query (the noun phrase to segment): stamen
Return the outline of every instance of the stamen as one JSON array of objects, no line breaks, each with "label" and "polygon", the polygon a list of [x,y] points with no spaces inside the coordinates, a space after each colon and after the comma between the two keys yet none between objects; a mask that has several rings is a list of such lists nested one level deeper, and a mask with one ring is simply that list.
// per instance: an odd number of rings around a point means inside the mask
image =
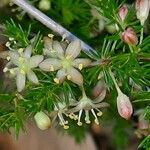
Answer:
[{"label": "stamen", "polygon": [[15,39],[11,37],[10,38],[9,36],[9,40],[12,41]]},{"label": "stamen", "polygon": [[62,41],[64,41],[66,39],[67,35],[65,34],[63,34],[62,37]]},{"label": "stamen", "polygon": [[70,80],[71,80],[71,75],[67,75],[67,79]]},{"label": "stamen", "polygon": [[9,61],[10,59],[9,55],[6,59]]},{"label": "stamen", "polygon": [[8,71],[8,68],[6,66],[3,70],[4,73]]},{"label": "stamen", "polygon": [[18,51],[18,53],[22,53],[24,49],[22,48],[21,47]]},{"label": "stamen", "polygon": [[69,44],[69,41],[67,40],[64,41],[68,44]]},{"label": "stamen", "polygon": [[54,82],[58,84],[60,83],[58,82],[60,82],[58,78],[54,78]]},{"label": "stamen", "polygon": [[54,35],[52,34],[48,34],[48,37],[52,39],[53,39]]},{"label": "stamen", "polygon": [[68,125],[64,125],[63,127],[64,129],[68,129],[70,127]]},{"label": "stamen", "polygon": [[99,125],[99,121],[96,119],[93,121],[98,125]]},{"label": "stamen", "polygon": [[79,64],[79,67],[78,65],[79,70],[82,70],[83,68],[83,64]]},{"label": "stamen", "polygon": [[50,71],[54,71],[54,67],[52,66],[50,66]]},{"label": "stamen", "polygon": [[73,113],[69,114],[70,119],[72,119],[77,120],[78,118],[78,116]]},{"label": "stamen", "polygon": [[10,42],[6,42],[6,47],[10,48],[8,47],[10,47]]},{"label": "stamen", "polygon": [[82,111],[82,108],[79,112],[78,123],[76,123],[80,126],[82,126],[82,122],[80,121],[83,109]]},{"label": "stamen", "polygon": [[86,115],[85,120],[87,124],[90,124],[91,122],[89,119],[89,110],[85,110],[85,117]]},{"label": "stamen", "polygon": [[97,117],[93,109],[91,109],[91,111],[92,113],[95,118],[95,123],[99,125],[99,122]]},{"label": "stamen", "polygon": [[103,115],[103,114],[100,110],[97,114],[98,117],[99,115],[99,117]]},{"label": "stamen", "polygon": [[97,115],[98,116],[102,116],[103,114],[99,109],[95,108],[98,112]]},{"label": "stamen", "polygon": [[74,119],[74,116],[71,114],[69,114],[69,117],[70,119]]},{"label": "stamen", "polygon": [[62,115],[63,114],[58,113],[59,121],[60,119],[60,124],[61,126],[65,126],[66,123]]}]

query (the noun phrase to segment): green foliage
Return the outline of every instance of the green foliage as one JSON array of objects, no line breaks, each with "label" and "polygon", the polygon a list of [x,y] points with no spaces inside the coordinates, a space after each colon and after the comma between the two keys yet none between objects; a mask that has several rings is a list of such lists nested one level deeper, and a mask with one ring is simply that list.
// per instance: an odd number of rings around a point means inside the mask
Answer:
[{"label": "green foliage", "polygon": [[[79,0],[73,1],[75,0],[52,0],[50,9],[45,13],[66,27],[88,43],[92,44],[97,49],[94,51],[89,53],[89,55],[82,54],[81,57],[86,57],[91,58],[92,62],[90,67],[82,70],[81,72],[84,78],[84,86],[88,96],[91,96],[93,88],[100,79],[99,76],[102,75],[107,86],[108,94],[105,100],[111,105],[105,113],[104,121],[108,120],[113,127],[114,147],[117,149],[125,149],[128,143],[129,136],[126,130],[131,131],[134,121],[132,120],[128,122],[120,118],[117,111],[116,104],[116,100],[117,94],[115,86],[110,73],[112,71],[121,90],[129,96],[134,106],[134,111],[145,108],[144,119],[150,122],[150,108],[149,104],[150,98],[150,92],[148,91],[150,83],[150,63],[149,65],[150,56],[149,52],[150,46],[150,36],[144,37],[142,44],[134,45],[136,46],[125,44],[122,40],[121,42],[120,34],[126,27],[130,26],[134,28],[139,38],[139,32],[141,28],[138,21],[135,18],[135,10],[132,5],[124,23],[121,22],[118,15],[118,10],[125,1],[105,0],[84,0],[86,1]],[[51,112],[55,111],[55,106],[59,103],[65,103],[68,107],[72,100],[77,100],[81,98],[82,91],[78,86],[68,81],[67,81],[60,85],[53,82],[56,72],[50,73],[46,73],[38,69],[33,70],[37,74],[40,84],[34,85],[28,81],[24,91],[19,94],[16,92],[12,91],[8,93],[9,90],[1,92],[0,97],[0,131],[9,131],[10,127],[14,127],[17,137],[20,130],[24,128],[24,121],[28,118],[33,117],[34,114],[39,111],[45,111],[50,114]],[[48,29],[25,15],[24,16],[21,21],[17,21],[20,23],[16,23],[12,20],[7,21],[5,24],[5,29],[4,33],[6,37],[13,38],[13,41],[9,41],[11,45],[10,45],[14,50],[18,50],[20,48],[26,48],[31,42],[33,46],[32,55],[43,54],[43,36],[49,33]],[[93,18],[91,14],[91,8],[95,8],[110,24],[117,24],[120,29],[113,34],[107,33],[103,31],[105,33],[99,33],[97,24],[99,20],[95,21],[92,20]],[[85,125],[79,127],[76,122],[69,119],[70,128],[67,131],[69,135],[74,136],[77,142],[81,142],[85,136],[88,129]],[[139,146],[139,148],[149,150],[150,137],[148,135]],[[38,7],[38,2],[36,1],[32,3]],[[96,30],[96,36],[90,36],[95,34]],[[56,40],[61,38],[55,37]]]},{"label": "green foliage", "polygon": [[21,44],[17,46],[21,46],[26,47],[29,43],[28,37],[29,37],[31,27],[30,25],[28,31],[24,31],[22,27],[20,25],[16,25],[14,21],[12,19],[11,21],[7,21],[5,25],[5,30],[4,34],[9,38],[12,38],[16,40],[16,42],[18,42]]}]

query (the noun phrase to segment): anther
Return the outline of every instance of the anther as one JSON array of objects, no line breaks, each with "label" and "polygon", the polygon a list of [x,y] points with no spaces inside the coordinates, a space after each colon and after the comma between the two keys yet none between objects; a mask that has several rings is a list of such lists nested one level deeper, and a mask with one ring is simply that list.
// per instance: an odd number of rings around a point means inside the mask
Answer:
[{"label": "anther", "polygon": [[54,82],[58,84],[59,84],[59,79],[58,78],[54,78]]},{"label": "anther", "polygon": [[10,47],[10,42],[6,42],[6,47]]},{"label": "anther", "polygon": [[10,38],[9,36],[9,40],[12,41],[15,39],[11,37]]},{"label": "anther", "polygon": [[3,72],[7,72],[8,70],[8,68],[6,66],[3,70]]},{"label": "anther", "polygon": [[82,122],[80,122],[76,123],[80,126],[82,126]]},{"label": "anther", "polygon": [[70,80],[71,80],[71,75],[67,75],[67,79]]},{"label": "anther", "polygon": [[10,59],[9,55],[6,59],[9,61]]},{"label": "anther", "polygon": [[24,49],[23,48],[19,48],[18,52],[21,53],[22,53]]},{"label": "anther", "polygon": [[50,66],[50,71],[54,71],[54,67],[52,66]]},{"label": "anther", "polygon": [[64,125],[63,127],[64,129],[68,129],[70,127],[68,125]]},{"label": "anther", "polygon": [[83,64],[79,64],[79,67],[78,65],[79,70],[82,70],[83,68]]},{"label": "anther", "polygon": [[97,113],[97,116],[102,116],[103,113],[100,111]]},{"label": "anther", "polygon": [[48,37],[52,39],[53,39],[54,35],[52,34],[48,34]]}]

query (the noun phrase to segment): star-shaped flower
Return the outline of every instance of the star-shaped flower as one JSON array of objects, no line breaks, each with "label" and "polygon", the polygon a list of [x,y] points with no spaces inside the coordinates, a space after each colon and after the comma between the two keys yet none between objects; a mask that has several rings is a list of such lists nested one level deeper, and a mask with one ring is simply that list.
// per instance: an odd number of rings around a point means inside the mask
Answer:
[{"label": "star-shaped flower", "polygon": [[91,62],[91,60],[90,59],[82,58],[77,58],[81,51],[81,42],[78,40],[76,40],[70,43],[65,50],[62,48],[61,44],[57,41],[52,41],[52,39],[46,38],[45,41],[45,53],[52,57],[50,58],[48,58],[43,61],[39,66],[42,70],[49,72],[50,71],[54,71],[58,70],[56,77],[54,80],[58,84],[63,82],[66,78],[79,85],[80,87],[83,83],[83,78],[81,74],[78,70],[82,70],[82,68],[88,66]]},{"label": "star-shaped flower", "polygon": [[54,110],[51,114],[52,117],[54,117],[54,121],[57,117],[59,119],[59,123],[62,127],[63,126],[64,129],[68,129],[69,128],[68,123],[69,122],[64,119],[64,115],[67,116],[68,116],[66,112],[67,108],[66,104],[64,103],[59,102],[56,104],[54,104]]},{"label": "star-shaped flower", "polygon": [[20,92],[24,89],[27,76],[28,80],[36,84],[38,84],[38,79],[34,72],[33,73],[32,69],[38,67],[39,63],[43,60],[43,56],[41,55],[36,55],[31,57],[32,50],[32,46],[30,45],[24,49],[19,49],[18,51],[10,50],[8,55],[7,59],[10,60],[4,69],[4,72],[9,71],[11,72],[9,73],[16,75],[16,80],[17,88],[18,92]]},{"label": "star-shaped flower", "polygon": [[76,123],[80,126],[82,125],[81,118],[83,111],[85,111],[85,122],[88,124],[92,123],[91,122],[89,116],[90,111],[93,115],[95,119],[96,120],[94,120],[96,124],[99,124],[98,117],[96,116],[101,116],[102,114],[102,113],[99,109],[99,108],[108,107],[109,105],[109,104],[105,102],[100,102],[105,98],[106,94],[106,90],[103,90],[103,91],[97,98],[93,100],[89,98],[84,94],[82,98],[77,102],[73,105],[76,106],[68,111],[68,112],[72,114],[76,113],[74,112],[79,112],[78,119],[78,123]]}]

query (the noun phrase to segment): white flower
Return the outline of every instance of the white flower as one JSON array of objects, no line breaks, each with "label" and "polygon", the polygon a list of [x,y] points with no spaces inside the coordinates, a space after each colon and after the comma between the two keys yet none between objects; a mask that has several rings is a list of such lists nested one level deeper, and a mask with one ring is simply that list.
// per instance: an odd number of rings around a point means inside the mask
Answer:
[{"label": "white flower", "polygon": [[138,19],[140,20],[142,26],[143,25],[144,25],[145,22],[148,17],[149,13],[150,5],[150,1],[148,0],[136,0],[135,6],[136,8],[136,14]]},{"label": "white flower", "polygon": [[67,108],[65,103],[57,102],[59,103],[55,104],[54,109],[54,113],[53,111],[51,115],[55,117],[56,120],[57,116],[60,122],[58,123],[62,126],[63,126],[64,129],[68,129],[69,128],[68,123],[69,122],[65,120],[63,116],[64,115],[68,117],[67,112],[66,114]]},{"label": "white flower", "polygon": [[74,41],[69,44],[65,50],[62,47],[58,41],[52,41],[52,39],[45,38],[45,46],[44,53],[49,56],[51,57],[44,60],[39,66],[42,70],[49,72],[50,71],[54,71],[58,70],[58,71],[54,80],[58,84],[63,82],[66,78],[79,85],[80,87],[83,83],[83,78],[81,74],[77,69],[82,70],[82,68],[87,66],[91,63],[91,59],[79,58],[76,57],[80,54],[81,48],[81,42],[77,40]]},{"label": "white flower", "polygon": [[18,92],[20,92],[24,89],[27,76],[28,80],[36,84],[38,84],[38,79],[34,72],[33,73],[32,69],[38,67],[39,63],[43,60],[43,56],[41,55],[36,55],[31,57],[32,46],[30,44],[25,50],[21,49],[20,49],[17,51],[10,50],[9,53],[9,57],[8,55],[7,60],[10,60],[4,69],[4,72],[9,71],[11,72],[9,73],[16,75],[16,80],[17,88]]},{"label": "white flower", "polygon": [[103,90],[103,91],[96,99],[92,100],[85,95],[83,95],[83,96],[78,102],[74,103],[74,106],[76,106],[68,111],[69,113],[70,111],[71,115],[74,115],[75,112],[79,112],[78,117],[78,123],[76,123],[80,126],[82,125],[81,118],[83,111],[85,111],[85,121],[87,124],[91,123],[89,116],[90,111],[93,115],[95,119],[96,120],[94,120],[96,124],[99,124],[98,117],[96,116],[101,116],[102,114],[102,113],[99,109],[99,108],[108,107],[109,105],[109,104],[105,102],[100,102],[105,98],[106,94],[106,90]]},{"label": "white flower", "polygon": [[43,112],[41,111],[42,112],[37,112],[34,117],[35,120],[38,127],[39,128],[42,130],[44,130],[48,129],[51,125],[51,121],[49,117]]}]

